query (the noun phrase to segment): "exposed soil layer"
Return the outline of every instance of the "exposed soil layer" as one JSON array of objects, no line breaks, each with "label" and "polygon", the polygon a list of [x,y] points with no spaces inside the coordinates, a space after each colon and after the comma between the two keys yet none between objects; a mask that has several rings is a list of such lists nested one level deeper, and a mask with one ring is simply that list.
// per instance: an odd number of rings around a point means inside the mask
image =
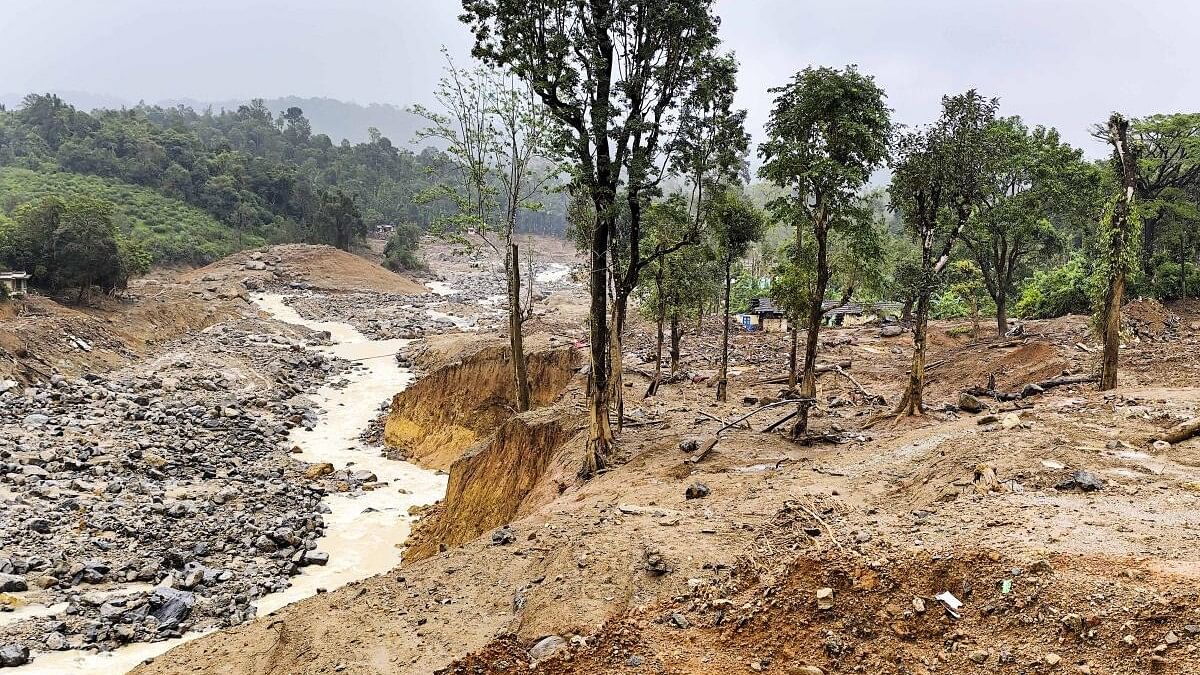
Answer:
[{"label": "exposed soil layer", "polygon": [[332,247],[301,244],[285,244],[238,253],[207,266],[185,273],[180,280],[195,282],[235,278],[246,278],[269,284],[281,281],[303,287],[336,292],[368,291],[408,295],[418,295],[429,292],[424,286],[402,276],[389,271],[362,257]]},{"label": "exposed soil layer", "polygon": [[[980,416],[956,410],[958,393],[992,378],[1005,391],[1064,372],[1091,373],[1097,350],[1084,316],[1027,323],[1025,337],[969,340],[958,323],[935,322],[927,418],[895,421],[835,372],[821,375],[813,428],[833,440],[800,445],[761,430],[788,410],[768,410],[722,433],[716,447],[700,462],[688,462],[680,442],[707,434],[780,394],[773,379],[786,372],[787,335],[735,334],[730,404],[712,402],[718,325],[685,336],[682,371],[653,399],[641,399],[653,337],[641,321],[632,320],[626,355],[625,426],[613,470],[582,484],[575,477],[586,434],[534,443],[535,429],[560,410],[582,427],[583,392],[569,389],[554,407],[499,425],[502,433],[476,445],[452,467],[450,495],[417,523],[412,555],[402,569],[305,602],[274,617],[195,642],[165,655],[141,672],[286,673],[525,673],[538,658],[537,672],[711,673],[720,671],[801,673],[1066,672],[1184,672],[1199,662],[1200,439],[1156,451],[1149,444],[1163,429],[1200,412],[1200,331],[1188,328],[1199,316],[1181,311],[1179,327],[1152,341],[1132,337],[1123,353],[1121,388],[1101,395],[1090,385],[1071,385],[1019,402],[986,401]],[[821,361],[849,361],[856,382],[891,403],[901,388],[912,342],[863,326],[823,331]],[[1076,471],[1087,471],[1104,486],[1090,493],[1071,486]],[[964,604],[954,619],[934,597],[946,591]],[[684,493],[696,483],[708,488],[706,497],[689,500]],[[818,604],[817,590],[832,588],[832,604]]]},{"label": "exposed soil layer", "polygon": [[[427,468],[447,470],[466,449],[491,434],[512,415],[515,408],[513,365],[509,346],[498,340],[478,340],[475,353],[460,354],[456,362],[442,366],[394,397],[385,426],[385,442],[402,457]],[[526,356],[531,392],[531,405],[535,408],[544,406],[556,400],[581,363],[583,353],[568,346],[552,347],[543,339],[536,341]]]}]

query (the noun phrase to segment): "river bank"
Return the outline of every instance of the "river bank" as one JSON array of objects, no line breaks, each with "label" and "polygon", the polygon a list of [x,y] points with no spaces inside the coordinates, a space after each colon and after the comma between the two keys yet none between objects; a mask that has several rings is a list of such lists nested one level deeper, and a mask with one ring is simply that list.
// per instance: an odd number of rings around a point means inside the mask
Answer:
[{"label": "river bank", "polygon": [[[305,320],[278,294],[258,293],[253,303],[270,318],[249,317],[181,341],[150,364],[76,382],[57,377],[45,387],[6,387],[0,437],[11,439],[16,452],[6,453],[0,563],[7,591],[2,604],[15,611],[0,614],[0,644],[32,652],[33,662],[15,673],[120,673],[188,639],[274,611],[294,601],[397,566],[413,511],[444,494],[445,477],[387,458],[358,439],[388,400],[413,379],[394,357],[408,340],[371,340],[347,323]],[[67,519],[83,510],[101,512],[105,520],[83,518],[93,537],[84,544]]]}]

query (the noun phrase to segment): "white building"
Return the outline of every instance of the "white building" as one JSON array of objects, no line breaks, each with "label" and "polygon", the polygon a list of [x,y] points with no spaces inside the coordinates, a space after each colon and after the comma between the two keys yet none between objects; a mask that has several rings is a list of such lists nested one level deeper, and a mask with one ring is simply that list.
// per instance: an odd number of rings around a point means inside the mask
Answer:
[{"label": "white building", "polygon": [[0,284],[7,292],[8,296],[22,296],[26,294],[28,289],[27,284],[31,275],[22,271],[0,271]]}]

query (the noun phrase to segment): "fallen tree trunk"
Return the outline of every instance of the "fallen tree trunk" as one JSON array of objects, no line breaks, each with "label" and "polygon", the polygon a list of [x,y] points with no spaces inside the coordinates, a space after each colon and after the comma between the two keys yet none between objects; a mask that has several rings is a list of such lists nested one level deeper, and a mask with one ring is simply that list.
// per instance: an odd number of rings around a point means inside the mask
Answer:
[{"label": "fallen tree trunk", "polygon": [[1198,418],[1179,424],[1164,432],[1157,440],[1161,440],[1171,444],[1182,442],[1200,434],[1200,416]]},{"label": "fallen tree trunk", "polygon": [[1069,375],[1061,376],[1040,382],[1028,384],[1019,392],[1003,392],[995,389],[976,386],[969,389],[965,392],[975,396],[984,396],[1000,401],[1014,401],[1039,395],[1050,389],[1062,386],[1087,383],[1099,381],[1096,375]]},{"label": "fallen tree trunk", "polygon": [[[815,372],[819,374],[829,372],[835,372],[839,370],[847,370],[852,368],[852,361],[844,361],[835,363],[818,363],[815,367]],[[789,380],[789,376],[783,376],[763,380],[759,380],[758,384],[786,384]]]},{"label": "fallen tree trunk", "polygon": [[718,441],[718,439],[715,435],[704,440],[700,445],[696,452],[684,461],[693,465],[698,463],[714,448]]}]

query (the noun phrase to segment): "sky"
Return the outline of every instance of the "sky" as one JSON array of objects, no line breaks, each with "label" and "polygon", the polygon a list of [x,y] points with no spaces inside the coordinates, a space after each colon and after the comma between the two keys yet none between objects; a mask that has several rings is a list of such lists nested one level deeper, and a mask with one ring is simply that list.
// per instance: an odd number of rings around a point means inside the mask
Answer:
[{"label": "sky", "polygon": [[[1089,127],[1116,109],[1130,115],[1200,110],[1200,41],[1194,38],[1200,19],[1200,2],[1181,0],[716,0],[726,48],[735,51],[741,62],[738,102],[749,111],[750,130],[758,140],[771,106],[770,86],[778,86],[807,65],[843,66],[852,63],[876,77],[900,123],[919,124],[936,118],[941,95],[973,88],[1000,99],[1002,115],[1020,114],[1028,123],[1054,126],[1091,156],[1101,156],[1105,149],[1089,136]],[[216,100],[294,95],[405,105],[425,101],[439,76],[442,45],[463,60],[469,52],[470,33],[457,19],[460,4],[453,0],[0,0],[0,94],[67,89],[148,102],[177,98]]]}]

